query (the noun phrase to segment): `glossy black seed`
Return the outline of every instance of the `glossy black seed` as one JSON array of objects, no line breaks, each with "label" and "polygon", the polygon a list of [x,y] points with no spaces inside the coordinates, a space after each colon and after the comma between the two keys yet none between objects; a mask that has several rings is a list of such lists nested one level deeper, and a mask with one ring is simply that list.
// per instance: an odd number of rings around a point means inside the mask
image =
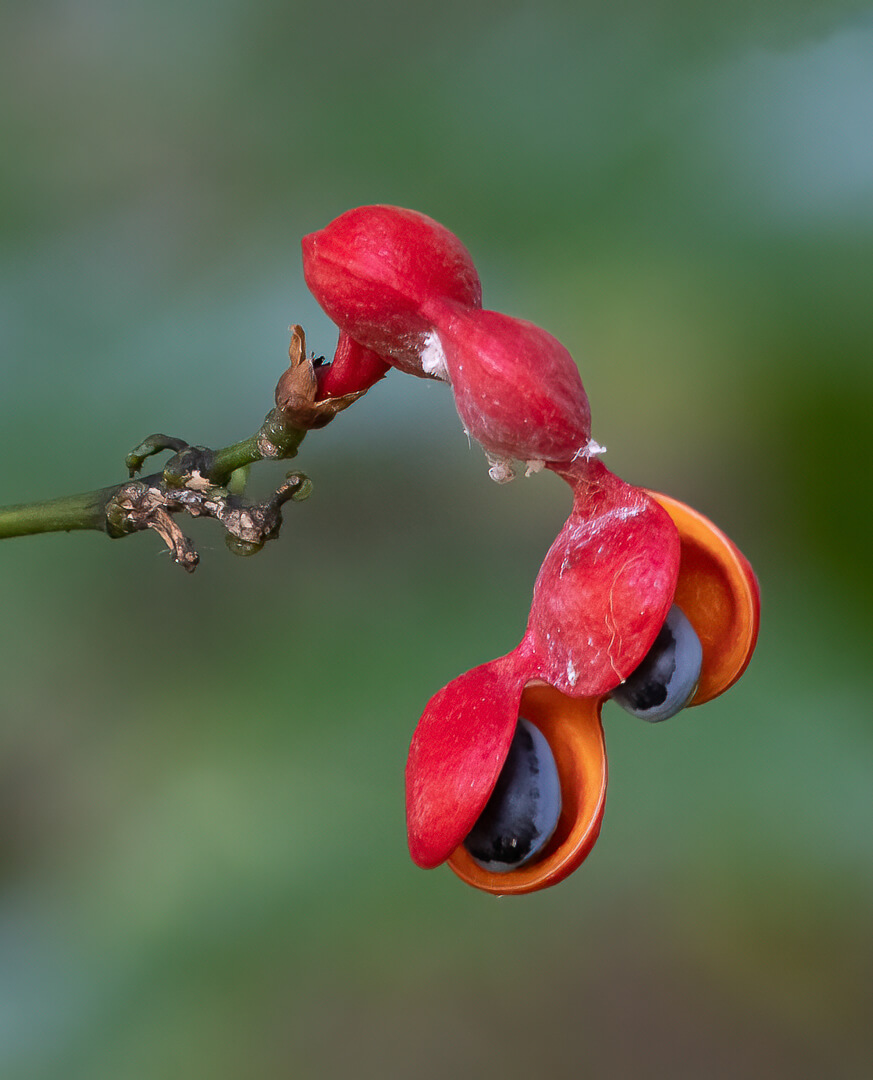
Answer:
[{"label": "glossy black seed", "polygon": [[553,755],[547,741],[537,727],[520,717],[508,755],[496,785],[483,811],[464,843],[472,858],[486,870],[500,873],[517,869],[538,854],[550,839],[559,819],[561,807],[560,783]]},{"label": "glossy black seed", "polygon": [[702,650],[700,640],[683,612],[674,605],[648,654],[630,676],[612,692],[611,698],[633,715],[651,722],[657,722],[670,718],[681,710],[693,696],[699,680],[702,661]]}]

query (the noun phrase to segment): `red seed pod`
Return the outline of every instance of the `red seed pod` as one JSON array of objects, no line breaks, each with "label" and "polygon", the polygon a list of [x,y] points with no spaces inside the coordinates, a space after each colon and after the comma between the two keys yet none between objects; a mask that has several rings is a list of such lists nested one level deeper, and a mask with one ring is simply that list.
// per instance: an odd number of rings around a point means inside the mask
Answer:
[{"label": "red seed pod", "polygon": [[521,648],[532,655],[536,676],[572,697],[597,697],[608,693],[634,670],[652,646],[673,602],[680,562],[680,536],[670,516],[648,493],[617,478],[598,462],[591,462],[587,477],[576,480],[573,510],[542,564],[535,586],[528,626]]},{"label": "red seed pod", "polygon": [[426,303],[423,309],[434,321],[435,338],[429,344],[434,353],[440,352],[455,396],[456,406],[467,433],[481,443],[488,455],[505,461],[515,459],[529,462],[536,468],[544,463],[569,461],[590,454],[590,406],[577,366],[566,348],[553,336],[532,323],[491,311],[466,307],[437,298]]},{"label": "red seed pod", "polygon": [[[568,698],[545,684],[524,687],[524,665],[514,653],[463,674],[436,694],[428,705],[413,738],[407,766],[407,817],[410,854],[419,867],[432,868],[448,860],[452,869],[468,883],[490,892],[504,894],[529,892],[556,884],[580,865],[597,840],[605,805],[607,769],[599,700]],[[505,761],[520,715],[534,723],[542,731],[554,757],[561,789],[561,809],[557,827],[545,848],[530,864],[500,874],[479,866],[462,845],[490,797]]]},{"label": "red seed pod", "polygon": [[[600,714],[606,696],[646,653],[672,602],[680,605],[700,640],[703,656],[699,687],[690,704],[701,704],[727,689],[744,672],[756,643],[760,611],[758,584],[746,559],[731,541],[704,516],[674,499],[632,488],[597,464],[560,471],[575,487],[574,511],[546,558],[536,585],[528,633],[515,652],[460,676],[432,697],[413,737],[407,769],[407,806],[410,851],[415,862],[428,869],[446,860],[457,875],[476,888],[501,895],[526,893],[555,885],[580,865],[597,840],[605,806],[607,763]],[[503,769],[519,716],[538,727],[554,758],[561,794],[560,816],[553,834],[536,856],[514,868],[493,869],[476,860],[464,842],[485,808]]]},{"label": "red seed pod", "polygon": [[397,368],[418,375],[435,374],[422,365],[421,353],[431,326],[421,309],[425,300],[439,296],[473,308],[481,305],[481,284],[469,252],[449,230],[424,214],[392,206],[365,206],[348,211],[320,230],[302,238],[304,276],[308,286],[329,317],[356,341],[389,360]]}]

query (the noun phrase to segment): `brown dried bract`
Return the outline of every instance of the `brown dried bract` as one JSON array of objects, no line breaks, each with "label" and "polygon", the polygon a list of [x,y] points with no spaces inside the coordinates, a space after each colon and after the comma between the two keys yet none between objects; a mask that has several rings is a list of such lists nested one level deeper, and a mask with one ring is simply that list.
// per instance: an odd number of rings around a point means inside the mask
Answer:
[{"label": "brown dried bract", "polygon": [[277,383],[275,398],[277,406],[289,426],[305,430],[317,429],[329,423],[337,413],[348,407],[362,395],[362,391],[320,401],[315,400],[318,388],[313,359],[306,355],[305,336],[303,328],[296,324],[291,327],[292,337],[289,349],[289,366]]}]

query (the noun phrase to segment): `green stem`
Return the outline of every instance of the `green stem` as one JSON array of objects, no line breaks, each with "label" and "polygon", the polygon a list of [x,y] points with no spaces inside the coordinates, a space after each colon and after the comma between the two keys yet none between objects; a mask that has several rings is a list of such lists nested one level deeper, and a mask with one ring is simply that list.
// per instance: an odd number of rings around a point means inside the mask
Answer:
[{"label": "green stem", "polygon": [[295,457],[299,447],[306,434],[306,430],[289,426],[278,410],[273,410],[266,418],[260,430],[249,438],[214,452],[207,473],[209,479],[216,483],[225,484],[233,472],[266,458],[273,459],[287,459]]},{"label": "green stem", "polygon": [[[107,506],[126,483],[45,501],[0,507],[0,539],[39,533],[90,529],[114,534],[107,521]],[[249,438],[213,452],[207,452],[208,468],[203,468],[207,478],[216,485],[225,485],[236,470],[264,459],[285,459],[294,457],[307,431],[288,426],[278,410],[273,410],[266,418],[260,430]],[[185,475],[185,449],[167,463],[165,474],[142,478],[143,483],[159,483],[164,479],[174,486],[180,486],[174,465]],[[158,435],[159,441],[149,454],[181,442]],[[148,439],[138,450],[137,468],[144,458],[143,446],[149,445]]]},{"label": "green stem", "polygon": [[225,481],[235,471],[262,460],[262,454],[258,446],[258,436],[253,436],[247,439],[216,451],[209,473],[209,478],[218,483]]},{"label": "green stem", "polygon": [[30,504],[19,504],[0,508],[0,539],[46,532],[92,529],[103,531],[106,526],[106,504],[121,485]]}]

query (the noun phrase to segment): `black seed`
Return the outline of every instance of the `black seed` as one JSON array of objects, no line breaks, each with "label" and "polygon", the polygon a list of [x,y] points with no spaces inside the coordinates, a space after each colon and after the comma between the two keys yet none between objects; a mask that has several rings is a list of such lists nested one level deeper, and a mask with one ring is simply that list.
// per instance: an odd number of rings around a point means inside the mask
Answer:
[{"label": "black seed", "polygon": [[692,697],[699,681],[702,658],[702,650],[699,639],[682,611],[674,605],[648,654],[630,676],[612,692],[611,698],[633,715],[654,722],[669,718],[682,709]]},{"label": "black seed", "polygon": [[553,756],[546,740],[537,728],[524,719],[519,720],[509,753],[494,789],[482,813],[463,843],[478,864],[492,871],[505,872],[519,867],[536,855],[549,840],[557,824],[561,809],[560,784]]}]

